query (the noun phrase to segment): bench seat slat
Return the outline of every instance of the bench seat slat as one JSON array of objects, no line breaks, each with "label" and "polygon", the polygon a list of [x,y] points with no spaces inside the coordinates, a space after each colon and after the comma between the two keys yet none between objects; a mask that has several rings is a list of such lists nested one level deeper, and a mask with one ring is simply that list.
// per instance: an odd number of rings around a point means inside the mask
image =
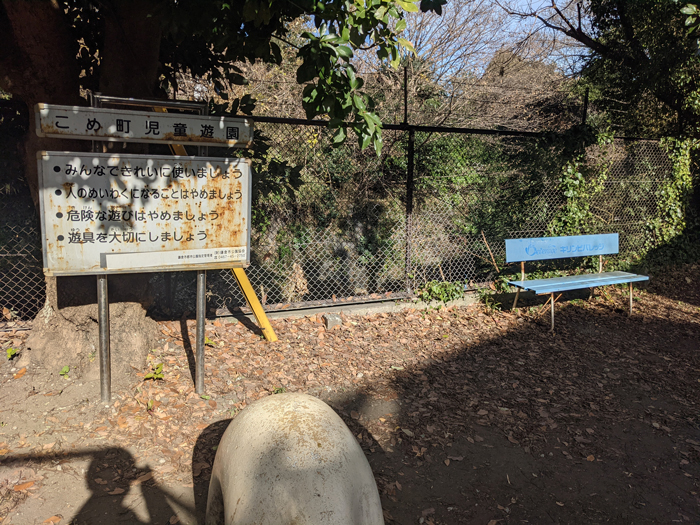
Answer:
[{"label": "bench seat slat", "polygon": [[637,282],[649,280],[648,276],[639,275],[625,272],[616,271],[596,274],[588,274],[554,278],[546,279],[538,279],[521,281],[519,280],[508,282],[512,285],[528,291],[533,291],[537,294],[542,294],[565,291],[632,282]]}]

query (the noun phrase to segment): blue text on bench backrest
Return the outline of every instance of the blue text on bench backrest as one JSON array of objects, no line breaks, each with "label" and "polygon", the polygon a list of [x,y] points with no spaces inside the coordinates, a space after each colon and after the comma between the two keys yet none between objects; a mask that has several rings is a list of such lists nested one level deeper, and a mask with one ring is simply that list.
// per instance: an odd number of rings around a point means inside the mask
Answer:
[{"label": "blue text on bench backrest", "polygon": [[598,255],[618,254],[619,248],[619,234],[605,234],[521,239],[506,239],[506,262],[532,261]]}]

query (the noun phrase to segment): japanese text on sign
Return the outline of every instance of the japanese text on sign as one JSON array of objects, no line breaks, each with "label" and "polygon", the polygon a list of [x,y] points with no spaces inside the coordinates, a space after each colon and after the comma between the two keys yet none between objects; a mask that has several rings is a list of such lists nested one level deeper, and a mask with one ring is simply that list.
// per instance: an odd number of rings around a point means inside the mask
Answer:
[{"label": "japanese text on sign", "polygon": [[39,159],[45,268],[49,274],[66,275],[84,273],[139,271],[187,268],[195,266],[218,267],[245,266],[249,263],[250,207],[250,171],[248,162],[243,159],[199,158],[52,152],[43,152]]},{"label": "japanese text on sign", "polygon": [[249,147],[253,137],[253,130],[250,120],[237,118],[121,110],[102,108],[93,108],[38,104],[36,108],[37,119],[37,135],[42,136],[64,138],[75,138],[93,140],[146,142],[162,142],[176,144],[221,145],[239,147]]}]

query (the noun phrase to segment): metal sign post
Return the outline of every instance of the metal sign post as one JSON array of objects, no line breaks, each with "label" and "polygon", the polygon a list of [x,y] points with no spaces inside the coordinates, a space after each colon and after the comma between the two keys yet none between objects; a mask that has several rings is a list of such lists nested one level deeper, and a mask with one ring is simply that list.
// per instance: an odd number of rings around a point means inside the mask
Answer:
[{"label": "metal sign post", "polygon": [[[242,293],[253,313],[267,341],[274,342],[278,339],[250,283],[243,267],[233,267],[232,271]],[[197,393],[203,393],[204,357],[205,337],[199,337],[200,331],[204,335],[205,314],[204,316],[205,301],[204,297],[205,293],[206,276],[202,277],[203,281],[200,288],[200,278],[198,274],[197,301],[196,317],[197,319],[196,356],[195,388]],[[186,155],[186,151],[183,145],[173,144],[169,146],[175,155]],[[166,112],[166,108],[156,107],[156,112]],[[200,296],[202,306],[200,307]]]},{"label": "metal sign post", "polygon": [[97,275],[98,324],[99,330],[98,348],[99,352],[100,380],[101,398],[102,402],[109,403],[111,398],[111,367],[110,344],[109,301],[108,303],[108,285],[107,274]]},{"label": "metal sign post", "polygon": [[196,365],[195,378],[195,392],[199,394],[204,393],[204,358],[205,336],[206,295],[206,271],[200,269],[197,273],[197,287],[196,310],[196,357],[195,361]]}]

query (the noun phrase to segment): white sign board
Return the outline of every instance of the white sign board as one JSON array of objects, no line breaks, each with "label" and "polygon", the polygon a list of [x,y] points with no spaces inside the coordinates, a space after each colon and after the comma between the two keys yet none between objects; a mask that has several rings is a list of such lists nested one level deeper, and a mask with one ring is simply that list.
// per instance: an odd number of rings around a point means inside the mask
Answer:
[{"label": "white sign board", "polygon": [[67,275],[245,267],[250,261],[251,174],[249,160],[216,158],[57,152],[40,152],[38,156],[44,266],[46,275]]},{"label": "white sign board", "polygon": [[70,138],[124,142],[163,143],[189,145],[249,147],[253,139],[253,131],[252,122],[247,119],[157,112],[43,104],[37,104],[35,109],[36,115],[37,135],[41,137]]}]

